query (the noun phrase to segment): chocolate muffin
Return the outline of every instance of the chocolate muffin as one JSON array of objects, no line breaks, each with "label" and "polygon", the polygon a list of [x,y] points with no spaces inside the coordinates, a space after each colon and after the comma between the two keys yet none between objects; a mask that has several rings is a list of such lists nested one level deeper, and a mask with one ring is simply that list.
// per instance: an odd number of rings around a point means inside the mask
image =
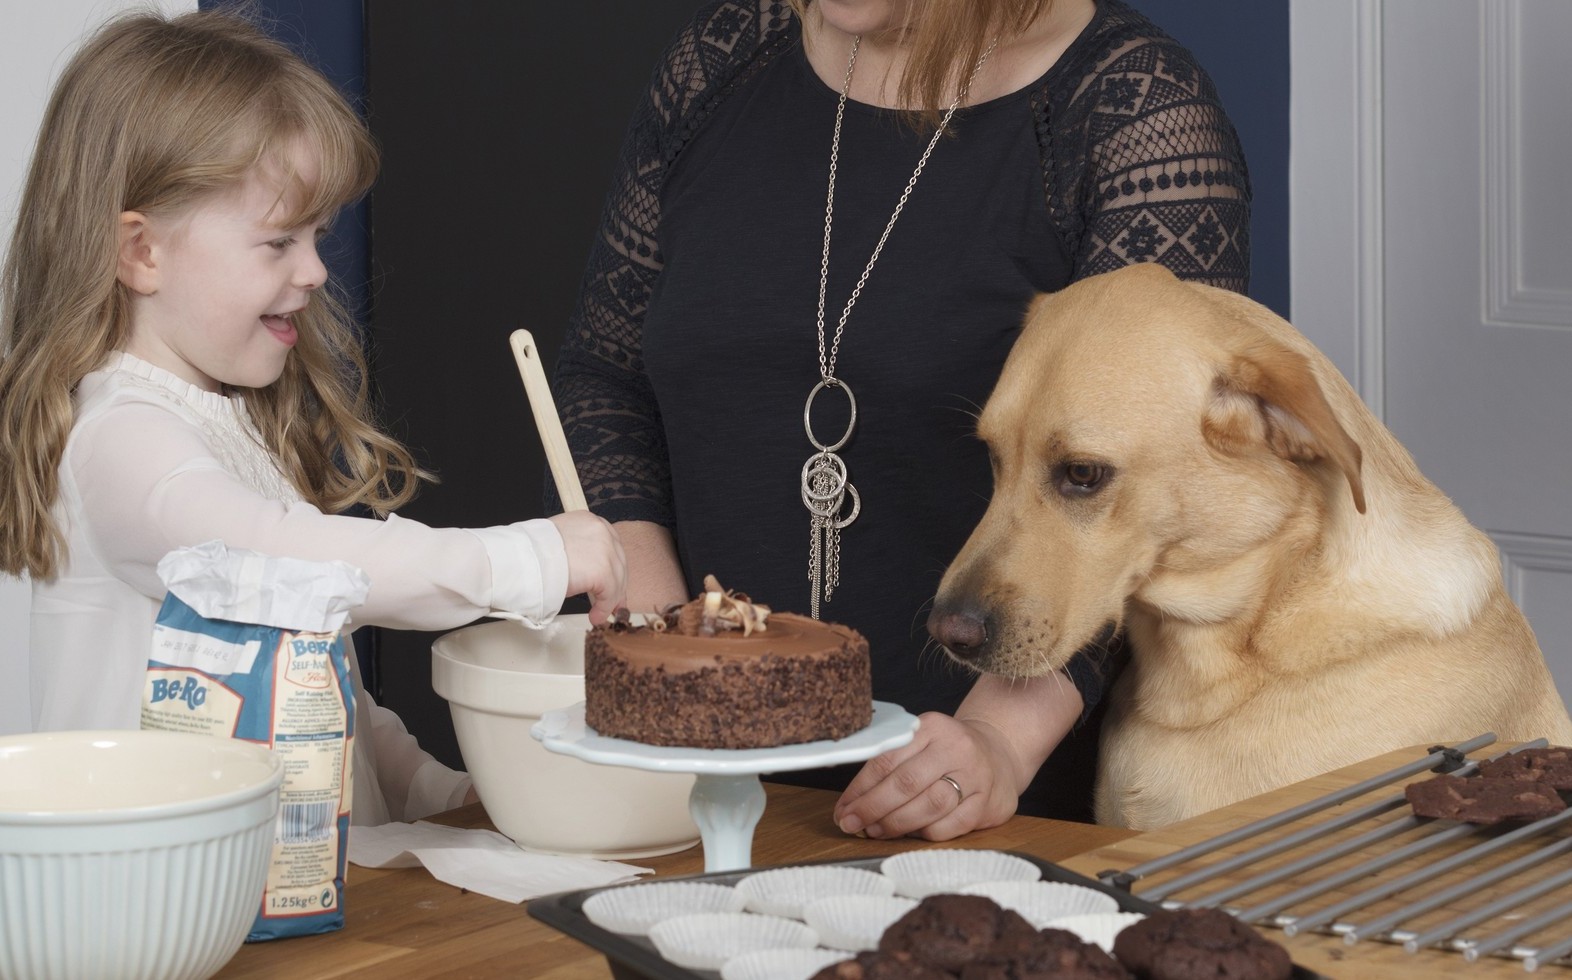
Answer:
[{"label": "chocolate muffin", "polygon": [[1549,747],[1523,750],[1498,759],[1481,762],[1477,770],[1479,778],[1503,778],[1540,783],[1557,790],[1572,790],[1572,750],[1561,747]]},{"label": "chocolate muffin", "polygon": [[1121,931],[1115,939],[1113,951],[1116,958],[1140,980],[1284,980],[1291,975],[1292,961],[1286,950],[1220,909],[1182,909],[1155,913]]},{"label": "chocolate muffin", "polygon": [[1554,788],[1544,783],[1515,778],[1465,777],[1440,775],[1405,786],[1405,795],[1416,816],[1457,820],[1480,825],[1490,825],[1509,820],[1537,820],[1565,810],[1566,805]]},{"label": "chocolate muffin", "polygon": [[858,954],[855,958],[826,966],[809,980],[953,980],[953,974],[929,965],[907,952],[864,952]]},{"label": "chocolate muffin", "polygon": [[1002,908],[992,900],[982,896],[951,894],[930,895],[885,930],[879,944],[880,952],[907,952],[940,968],[954,973],[987,955],[998,944],[1035,940],[1037,930],[1016,912]]},{"label": "chocolate muffin", "polygon": [[960,980],[1130,980],[1131,974],[1097,944],[1084,942],[1074,933],[1062,929],[1045,928],[1030,938],[1017,933],[997,943],[984,957],[965,966],[960,973]]}]

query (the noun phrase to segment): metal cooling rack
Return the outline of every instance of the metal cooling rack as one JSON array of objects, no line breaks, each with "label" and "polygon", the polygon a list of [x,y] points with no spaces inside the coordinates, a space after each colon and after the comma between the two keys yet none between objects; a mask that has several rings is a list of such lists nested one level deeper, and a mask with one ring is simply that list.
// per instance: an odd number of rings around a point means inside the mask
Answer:
[{"label": "metal cooling rack", "polygon": [[[1450,746],[1434,746],[1423,758],[1133,868],[1100,872],[1101,880],[1168,907],[1220,907],[1253,924],[1280,928],[1288,935],[1312,931],[1341,936],[1348,945],[1371,939],[1400,945],[1410,954],[1431,948],[1454,951],[1470,962],[1489,956],[1514,958],[1529,972],[1548,964],[1572,966],[1572,889],[1572,808],[1536,822],[1490,827],[1413,816],[1400,789],[1394,796],[1380,792],[1427,771],[1467,775],[1478,766],[1467,754],[1497,741],[1493,732]],[[1489,758],[1547,745],[1541,738]],[[1373,795],[1344,813],[1343,806]]]}]

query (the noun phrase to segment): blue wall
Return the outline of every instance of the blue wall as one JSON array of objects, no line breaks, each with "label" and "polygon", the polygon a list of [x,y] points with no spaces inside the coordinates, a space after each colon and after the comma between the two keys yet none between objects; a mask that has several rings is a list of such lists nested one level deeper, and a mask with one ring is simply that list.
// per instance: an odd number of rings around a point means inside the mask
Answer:
[{"label": "blue wall", "polygon": [[1286,318],[1289,312],[1289,206],[1288,197],[1290,73],[1289,0],[1128,0],[1192,52],[1215,81],[1224,105],[1240,134],[1253,188],[1251,296]]}]

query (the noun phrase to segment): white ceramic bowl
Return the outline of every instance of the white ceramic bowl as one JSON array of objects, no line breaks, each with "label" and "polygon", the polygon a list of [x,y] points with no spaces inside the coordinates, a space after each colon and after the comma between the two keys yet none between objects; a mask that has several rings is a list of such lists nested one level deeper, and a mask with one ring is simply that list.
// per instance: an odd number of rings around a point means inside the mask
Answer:
[{"label": "white ceramic bowl", "polygon": [[7,980],[91,980],[97,978],[200,980],[217,972],[242,945],[260,906],[275,834],[283,770],[280,760],[264,746],[206,735],[150,731],[44,732],[0,738],[0,978]]},{"label": "white ceramic bowl", "polygon": [[529,732],[544,712],[567,707],[584,700],[583,643],[590,624],[586,615],[560,615],[541,631],[508,620],[463,628],[440,637],[433,645],[433,687],[448,701],[461,754],[489,817],[499,830],[525,849],[612,859],[647,857],[679,851],[697,843],[700,835],[687,807],[694,776],[599,765],[547,751]]}]

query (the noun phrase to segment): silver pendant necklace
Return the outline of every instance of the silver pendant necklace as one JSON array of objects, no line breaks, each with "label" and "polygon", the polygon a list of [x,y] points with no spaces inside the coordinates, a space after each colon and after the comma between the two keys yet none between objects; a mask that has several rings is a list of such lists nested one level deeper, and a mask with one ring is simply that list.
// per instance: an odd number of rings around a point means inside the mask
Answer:
[{"label": "silver pendant necklace", "polygon": [[[929,158],[997,42],[997,36],[984,51],[944,115],[934,135],[923,152],[841,314],[832,339],[826,345],[825,312],[837,162],[842,122],[861,37],[854,38],[836,111],[831,148],[817,312],[817,337],[821,378],[808,393],[802,418],[808,439],[816,451],[809,456],[801,471],[801,498],[810,515],[809,579],[811,583],[810,614],[815,619],[820,618],[820,602],[829,602],[840,579],[840,531],[856,520],[861,510],[860,496],[849,480],[849,470],[837,451],[851,439],[857,420],[856,398],[848,385],[835,374],[838,351],[847,320]],[[811,411],[817,394],[831,388],[845,393],[850,415],[845,431],[831,444],[816,438],[811,421]],[[849,502],[850,511],[842,516]]]}]

